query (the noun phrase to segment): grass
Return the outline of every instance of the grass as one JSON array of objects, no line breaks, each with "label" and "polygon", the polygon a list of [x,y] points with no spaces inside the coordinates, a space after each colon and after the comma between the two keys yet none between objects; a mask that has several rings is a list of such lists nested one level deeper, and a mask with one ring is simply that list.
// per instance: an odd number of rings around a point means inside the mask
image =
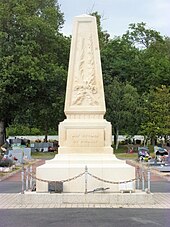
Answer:
[{"label": "grass", "polygon": [[119,159],[133,159],[137,160],[138,156],[137,153],[115,153],[116,157]]},{"label": "grass", "polygon": [[38,159],[42,159],[40,158],[44,159],[42,158],[46,159],[50,159],[54,158],[54,156],[58,153],[56,152],[32,152],[31,156],[33,157],[31,158]]},{"label": "grass", "polygon": [[[114,154],[115,154],[117,158],[122,159],[132,159],[137,160],[138,157],[137,152],[137,147],[140,145],[133,146],[135,145],[129,145],[129,147],[134,147],[135,152],[131,153],[127,153],[128,149],[128,145],[119,145],[119,147],[116,151],[114,148]],[[32,158],[37,159],[50,159],[54,158],[57,153],[58,152],[32,152]],[[154,156],[153,150],[153,146],[149,146],[150,154],[152,156]]]},{"label": "grass", "polygon": [[0,177],[6,176],[5,175],[5,173],[4,172],[0,172]]},{"label": "grass", "polygon": [[[134,159],[134,160],[136,159],[137,160],[138,158],[138,154],[137,150],[138,146],[141,146],[139,145],[119,145],[118,149],[116,151],[114,148],[114,154],[115,154],[117,158],[122,159]],[[154,155],[154,149],[152,145],[150,145],[149,148],[150,154],[152,158]],[[129,148],[133,148],[132,147],[134,148],[134,152],[133,153],[129,153],[127,152]]]},{"label": "grass", "polygon": [[16,166],[12,171],[8,172],[0,172],[0,178],[5,177],[3,176],[7,176],[13,172],[17,171],[17,170],[21,169],[21,166]]}]

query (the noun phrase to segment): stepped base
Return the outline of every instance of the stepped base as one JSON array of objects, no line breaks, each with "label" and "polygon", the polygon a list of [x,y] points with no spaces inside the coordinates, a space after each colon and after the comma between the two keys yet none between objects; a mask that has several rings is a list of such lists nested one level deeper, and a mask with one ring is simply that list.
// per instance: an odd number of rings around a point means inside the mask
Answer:
[{"label": "stepped base", "polygon": [[80,207],[86,204],[87,205],[102,204],[107,205],[109,204],[114,206],[135,205],[153,205],[154,201],[153,194],[148,194],[145,192],[136,191],[135,193],[91,193],[87,194],[81,193],[61,193],[63,194],[55,193],[43,193],[25,192],[25,194],[20,194],[18,200],[18,204],[23,205],[35,205],[33,204],[40,205],[46,205],[44,204],[51,205],[64,205],[68,204],[73,205],[78,204],[79,206]]},{"label": "stepped base", "polygon": [[[68,193],[82,193],[86,191],[92,191],[98,188],[110,188],[106,190],[108,192],[131,191],[135,191],[135,181],[120,184],[119,182],[123,182],[135,179],[135,168],[129,165],[124,161],[118,159],[112,154],[97,154],[69,154],[61,154],[63,155],[57,154],[54,159],[46,161],[44,165],[37,167],[36,172],[36,177],[43,180],[50,181],[61,181],[76,177],[74,179],[63,184],[63,192]],[[37,180],[36,183],[36,192],[48,192],[48,182],[45,182]],[[93,176],[87,175],[87,184],[85,183],[86,179],[85,173],[83,176],[77,178],[76,176],[84,172],[87,165],[87,172],[101,179],[94,178]]]}]

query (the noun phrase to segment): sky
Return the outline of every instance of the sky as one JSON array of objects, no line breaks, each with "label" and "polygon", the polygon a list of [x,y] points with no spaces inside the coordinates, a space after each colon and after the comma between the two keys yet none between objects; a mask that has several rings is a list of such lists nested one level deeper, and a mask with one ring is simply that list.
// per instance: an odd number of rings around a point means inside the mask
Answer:
[{"label": "sky", "polygon": [[102,17],[102,26],[103,30],[108,32],[112,38],[116,36],[121,36],[127,32],[129,23],[137,23],[144,22],[147,24],[147,28],[155,29],[156,31],[160,32],[162,36],[170,36],[170,0],[58,0],[59,5],[61,10],[64,14],[65,22],[62,31],[64,34],[68,36],[72,34],[73,20],[74,17],[84,14],[88,14],[97,11]]}]

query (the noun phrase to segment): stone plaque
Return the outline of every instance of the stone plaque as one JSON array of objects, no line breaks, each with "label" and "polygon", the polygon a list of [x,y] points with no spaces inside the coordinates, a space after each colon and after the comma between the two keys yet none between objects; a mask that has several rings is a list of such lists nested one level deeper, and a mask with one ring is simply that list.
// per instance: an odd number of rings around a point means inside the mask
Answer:
[{"label": "stone plaque", "polygon": [[104,130],[102,129],[67,129],[67,137],[66,142],[67,146],[76,147],[103,147],[104,145]]}]

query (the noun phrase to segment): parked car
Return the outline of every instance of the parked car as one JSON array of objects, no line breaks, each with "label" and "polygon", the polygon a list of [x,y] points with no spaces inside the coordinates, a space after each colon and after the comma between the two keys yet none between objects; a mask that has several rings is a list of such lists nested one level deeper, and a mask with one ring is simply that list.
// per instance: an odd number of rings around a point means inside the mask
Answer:
[{"label": "parked car", "polygon": [[165,148],[161,147],[154,147],[155,157],[156,161],[163,162],[165,162],[168,157],[168,152]]},{"label": "parked car", "polygon": [[138,147],[138,160],[141,161],[149,161],[147,160],[151,159],[150,153],[148,147]]}]

